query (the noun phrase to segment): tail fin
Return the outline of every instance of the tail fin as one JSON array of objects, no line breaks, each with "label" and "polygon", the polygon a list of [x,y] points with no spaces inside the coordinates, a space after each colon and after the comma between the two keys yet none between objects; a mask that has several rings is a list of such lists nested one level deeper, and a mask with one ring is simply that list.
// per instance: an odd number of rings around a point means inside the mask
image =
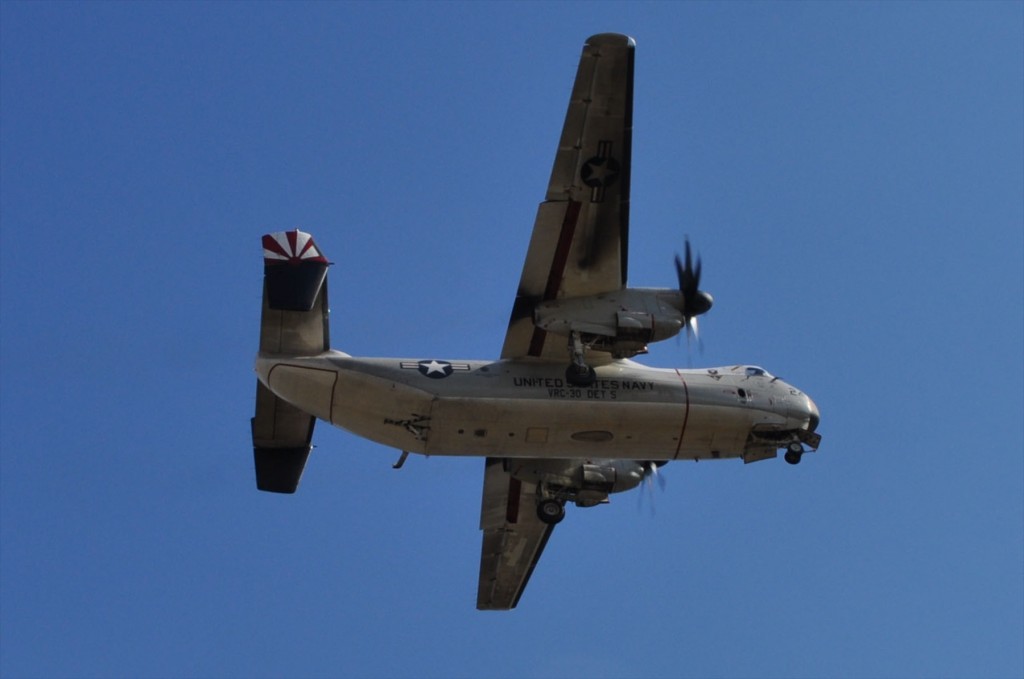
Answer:
[{"label": "tail fin", "polygon": [[263,235],[264,261],[264,288],[260,343],[260,354],[314,355],[329,349],[329,308],[327,302],[326,272],[330,263],[320,252],[310,234],[296,230]]},{"label": "tail fin", "polygon": [[[329,315],[326,274],[329,263],[316,246],[310,234],[296,230],[263,235],[264,261],[264,286],[259,349],[260,355],[315,355],[329,349]],[[251,420],[257,488],[268,492],[295,493],[310,451],[315,418],[275,395],[261,383],[257,382],[255,417]]]}]

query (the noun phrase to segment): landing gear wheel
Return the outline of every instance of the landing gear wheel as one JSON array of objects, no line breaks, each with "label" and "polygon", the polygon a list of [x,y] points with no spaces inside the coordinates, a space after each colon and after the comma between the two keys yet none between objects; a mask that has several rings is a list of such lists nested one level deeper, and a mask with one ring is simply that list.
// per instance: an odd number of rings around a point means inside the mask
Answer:
[{"label": "landing gear wheel", "polygon": [[578,366],[574,364],[568,367],[565,374],[566,380],[571,386],[582,387],[590,387],[596,380],[596,372],[592,366]]},{"label": "landing gear wheel", "polygon": [[785,461],[790,464],[793,465],[799,464],[802,458],[803,448],[799,442],[793,442],[788,445],[787,450],[784,456]]},{"label": "landing gear wheel", "polygon": [[552,499],[547,499],[539,502],[537,506],[537,514],[540,520],[549,525],[554,525],[560,522],[564,518],[565,514],[564,505],[556,500]]}]

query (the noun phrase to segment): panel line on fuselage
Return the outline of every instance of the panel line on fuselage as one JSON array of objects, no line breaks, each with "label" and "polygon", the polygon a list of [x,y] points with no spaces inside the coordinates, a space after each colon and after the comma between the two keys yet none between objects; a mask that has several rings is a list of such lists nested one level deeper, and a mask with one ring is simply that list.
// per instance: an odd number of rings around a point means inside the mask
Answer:
[{"label": "panel line on fuselage", "polygon": [[689,416],[690,406],[690,402],[687,383],[678,367],[675,371],[683,386],[685,399],[685,409],[683,421],[678,439],[676,451],[673,459],[677,460],[682,447]]}]

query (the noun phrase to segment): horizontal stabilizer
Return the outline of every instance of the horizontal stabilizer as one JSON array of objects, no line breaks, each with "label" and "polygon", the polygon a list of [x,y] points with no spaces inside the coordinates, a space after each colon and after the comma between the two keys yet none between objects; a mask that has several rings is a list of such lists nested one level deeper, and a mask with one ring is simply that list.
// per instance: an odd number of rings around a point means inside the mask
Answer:
[{"label": "horizontal stabilizer", "polygon": [[295,448],[254,448],[257,488],[262,491],[293,494],[297,489],[311,446]]},{"label": "horizontal stabilizer", "polygon": [[276,396],[258,381],[257,388],[255,416],[251,419],[257,489],[264,491],[282,493],[295,493],[306,462],[312,447],[311,442],[315,418]]},{"label": "horizontal stabilizer", "polygon": [[[259,352],[260,356],[305,356],[319,354],[329,349],[329,315],[326,274],[329,263],[316,246],[310,234],[295,230],[263,235],[264,271],[263,302],[260,331]],[[257,382],[255,414],[251,421],[256,479],[258,490],[281,493],[295,493],[311,449],[311,441],[316,419],[313,414],[302,410],[271,392],[264,384]]]}]

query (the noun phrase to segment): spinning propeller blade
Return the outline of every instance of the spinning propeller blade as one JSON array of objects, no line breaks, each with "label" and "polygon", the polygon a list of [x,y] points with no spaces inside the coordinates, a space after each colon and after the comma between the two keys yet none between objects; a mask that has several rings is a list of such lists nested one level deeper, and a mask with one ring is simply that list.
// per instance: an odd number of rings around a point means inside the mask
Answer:
[{"label": "spinning propeller blade", "polygon": [[683,299],[682,312],[688,340],[691,334],[700,342],[698,327],[697,316],[707,312],[713,305],[713,299],[710,294],[699,289],[702,265],[699,256],[693,261],[689,239],[687,238],[685,244],[685,253],[683,261],[677,254],[675,258],[675,264],[679,286]]},{"label": "spinning propeller blade", "polygon": [[640,493],[638,499],[638,507],[642,507],[644,494],[648,494],[650,498],[651,514],[655,516],[654,479],[657,479],[659,489],[663,492],[666,486],[666,481],[664,476],[659,473],[659,464],[653,460],[642,463],[644,471],[640,486]]}]

